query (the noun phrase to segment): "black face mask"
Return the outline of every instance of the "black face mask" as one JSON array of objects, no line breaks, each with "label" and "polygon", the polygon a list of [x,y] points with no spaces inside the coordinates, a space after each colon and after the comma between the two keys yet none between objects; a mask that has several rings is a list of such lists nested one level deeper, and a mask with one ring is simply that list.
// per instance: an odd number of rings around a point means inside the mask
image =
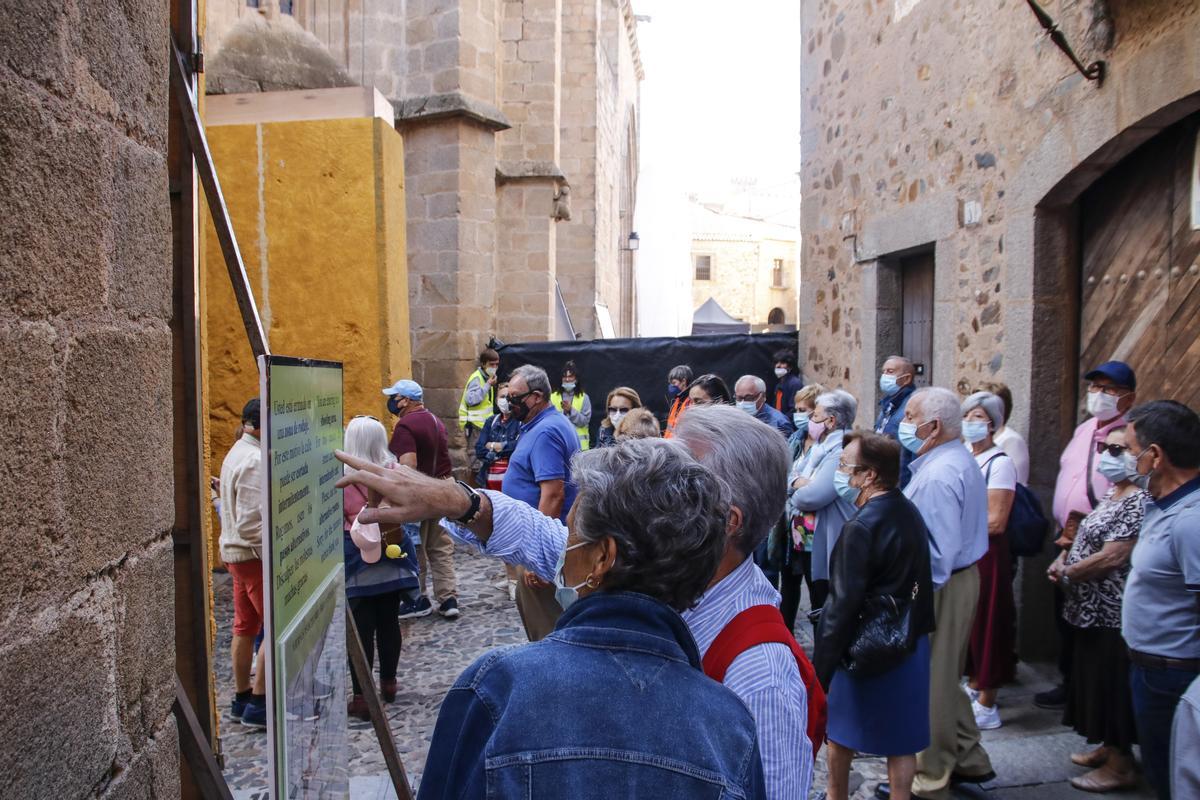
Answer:
[{"label": "black face mask", "polygon": [[530,411],[529,407],[525,404],[525,400],[528,396],[527,394],[520,402],[512,403],[510,399],[510,417],[520,422],[526,419]]},{"label": "black face mask", "polygon": [[396,416],[400,416],[401,410],[399,407],[399,396],[393,395],[387,400],[387,407],[390,413]]}]

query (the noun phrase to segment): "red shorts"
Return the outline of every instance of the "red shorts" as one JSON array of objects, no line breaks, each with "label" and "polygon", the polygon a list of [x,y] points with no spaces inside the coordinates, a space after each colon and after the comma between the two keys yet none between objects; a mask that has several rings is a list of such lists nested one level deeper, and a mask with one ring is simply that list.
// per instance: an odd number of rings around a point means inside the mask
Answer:
[{"label": "red shorts", "polygon": [[233,636],[257,636],[263,625],[263,566],[261,560],[255,559],[249,561],[225,564],[233,579],[233,591],[234,611]]}]

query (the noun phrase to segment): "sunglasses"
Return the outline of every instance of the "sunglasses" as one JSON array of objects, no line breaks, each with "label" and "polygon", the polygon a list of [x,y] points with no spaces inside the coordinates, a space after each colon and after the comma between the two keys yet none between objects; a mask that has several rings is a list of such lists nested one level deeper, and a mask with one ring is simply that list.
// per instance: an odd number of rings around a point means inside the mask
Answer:
[{"label": "sunglasses", "polygon": [[511,404],[521,404],[528,397],[535,393],[537,393],[533,390],[520,394],[510,393],[508,398]]},{"label": "sunglasses", "polygon": [[1127,446],[1116,444],[1109,444],[1102,442],[1096,442],[1096,453],[1101,455],[1107,452],[1111,456],[1115,458],[1120,456],[1129,450]]},{"label": "sunglasses", "polygon": [[611,414],[618,413],[627,413],[632,410],[632,408],[616,407],[608,407],[607,411]]}]

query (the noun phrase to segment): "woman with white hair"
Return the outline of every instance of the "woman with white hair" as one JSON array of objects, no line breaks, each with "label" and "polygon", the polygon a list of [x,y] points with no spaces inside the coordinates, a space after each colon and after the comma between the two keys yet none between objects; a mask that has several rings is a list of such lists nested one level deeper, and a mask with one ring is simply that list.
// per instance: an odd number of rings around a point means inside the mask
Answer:
[{"label": "woman with white hair", "polygon": [[995,433],[1004,426],[1004,403],[998,395],[981,391],[970,395],[962,404],[962,433],[983,473],[987,487],[988,507],[988,551],[978,563],[980,582],[979,599],[969,644],[967,668],[969,692],[977,725],[982,730],[1000,728],[1001,722],[996,704],[996,694],[999,687],[1013,680],[1015,671],[1015,615],[1012,585],[1012,560],[1005,534],[1015,495],[1017,472],[1014,462],[994,441]]},{"label": "woman with white hair", "polygon": [[[844,435],[852,428],[857,410],[857,401],[850,393],[839,389],[818,395],[807,425],[808,436],[813,445],[795,462],[790,475],[788,508],[790,516],[799,516],[805,520],[804,527],[812,531],[811,583],[810,594],[811,607],[815,610],[821,608],[828,593],[829,577],[829,556],[846,520],[854,514],[854,506],[839,497],[834,484],[834,477],[842,452]],[[781,573],[781,611],[789,628],[793,630],[798,608],[803,572],[789,569]]]},{"label": "woman with white hair", "polygon": [[[402,641],[398,615],[402,594],[418,592],[418,567],[412,542],[405,534],[399,546],[388,546],[377,530],[365,538],[357,521],[358,514],[367,504],[367,490],[352,484],[343,489],[345,586],[348,603],[369,665],[373,666],[376,648],[379,654],[380,691],[385,702],[394,702],[397,692],[396,676]],[[389,450],[387,431],[379,420],[370,416],[355,416],[347,426],[344,443],[346,452],[381,467],[394,468],[397,460]],[[358,678],[351,669],[353,695],[348,705],[349,715],[364,720],[369,719],[368,707]],[[354,538],[365,544],[361,548]]]}]

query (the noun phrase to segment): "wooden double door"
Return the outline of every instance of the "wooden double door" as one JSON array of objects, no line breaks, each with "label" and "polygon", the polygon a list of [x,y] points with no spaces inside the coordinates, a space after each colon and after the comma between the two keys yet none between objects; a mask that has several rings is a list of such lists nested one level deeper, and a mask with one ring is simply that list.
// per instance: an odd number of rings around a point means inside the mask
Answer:
[{"label": "wooden double door", "polygon": [[1197,187],[1197,132],[1200,127],[1200,115],[1193,115],[1152,139],[1114,167],[1085,192],[1080,201],[1081,305],[1079,377],[1106,360],[1126,361],[1137,373],[1139,401],[1174,399],[1200,410],[1200,191]]}]

